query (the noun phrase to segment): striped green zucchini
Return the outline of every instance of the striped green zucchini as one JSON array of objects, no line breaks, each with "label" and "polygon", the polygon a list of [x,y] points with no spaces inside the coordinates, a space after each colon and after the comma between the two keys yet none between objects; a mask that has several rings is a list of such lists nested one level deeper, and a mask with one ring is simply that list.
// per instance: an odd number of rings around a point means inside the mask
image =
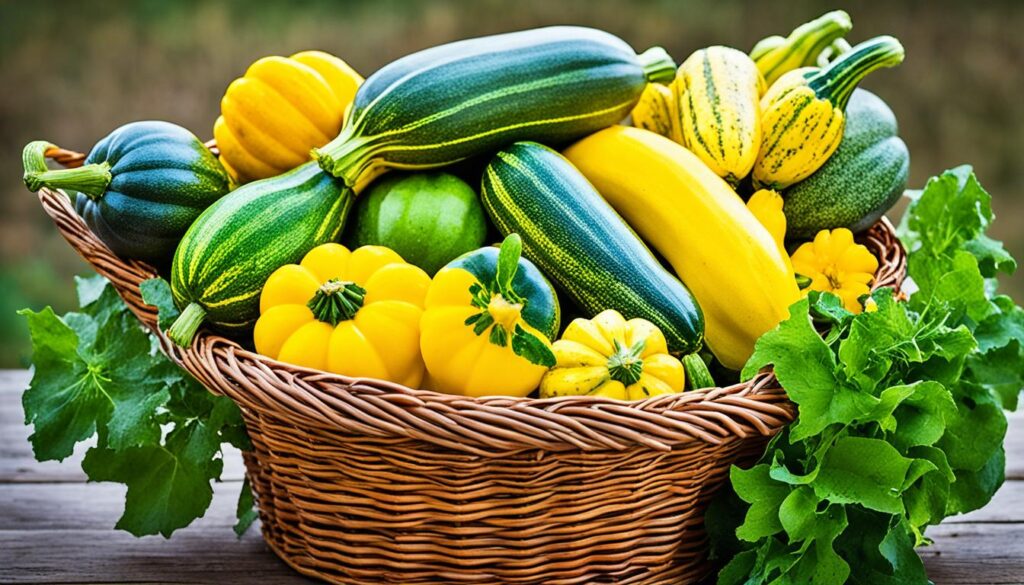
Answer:
[{"label": "striped green zucchini", "polygon": [[391,63],[367,79],[359,89],[342,132],[333,142],[313,152],[323,168],[357,190],[388,168],[420,169],[444,166],[468,157],[491,152],[519,139],[562,144],[623,120],[639,99],[648,81],[666,83],[674,78],[675,64],[663,49],[655,47],[638,56],[630,46],[614,35],[589,28],[564,26],[530,30],[456,42],[418,52]]},{"label": "striped green zucchini", "polygon": [[537,143],[520,142],[501,150],[486,168],[483,178],[482,199],[488,214],[503,234],[517,233],[522,237],[525,254],[591,317],[606,309],[615,309],[628,318],[644,318],[659,326],[672,353],[690,353],[700,348],[703,340],[704,324],[702,312],[687,288],[664,268],[640,239],[572,164],[558,153]]},{"label": "striped green zucchini", "polygon": [[188,346],[199,326],[204,322],[225,333],[239,332],[252,326],[259,315],[259,296],[265,282],[272,272],[285,264],[298,263],[312,247],[338,239],[354,198],[342,182],[321,171],[313,161],[280,176],[249,183],[220,199],[205,211],[186,232],[175,253],[171,269],[171,287],[175,302],[182,313],[168,331],[169,338],[180,346]]}]

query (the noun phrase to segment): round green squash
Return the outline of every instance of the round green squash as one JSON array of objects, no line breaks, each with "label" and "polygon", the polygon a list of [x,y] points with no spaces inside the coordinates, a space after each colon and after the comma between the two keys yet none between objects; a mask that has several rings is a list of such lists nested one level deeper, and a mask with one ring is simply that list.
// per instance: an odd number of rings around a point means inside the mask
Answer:
[{"label": "round green squash", "polygon": [[910,159],[906,145],[897,135],[898,128],[895,115],[882,99],[864,89],[857,89],[852,95],[846,111],[846,124],[841,144],[830,159],[812,175],[783,192],[784,210],[787,220],[787,237],[793,239],[811,239],[819,230],[845,227],[857,232],[870,228],[899,198],[907,185]]},{"label": "round green squash", "polygon": [[346,241],[352,248],[367,245],[380,245],[393,249],[408,262],[420,267],[431,275],[452,260],[483,245],[487,231],[486,219],[477,194],[467,183],[450,174],[441,172],[422,172],[418,173],[392,173],[375,182],[358,198],[355,213]]},{"label": "round green squash", "polygon": [[75,192],[72,196],[76,210],[93,233],[119,256],[141,260],[162,268],[169,263],[182,236],[202,212],[229,191],[229,178],[223,167],[198,138],[185,128],[164,121],[141,121],[126,124],[116,129],[96,144],[80,168],[47,171],[43,155],[52,145],[42,140],[27,145],[24,155],[26,167],[25,183],[33,192],[44,187],[68,189]]}]

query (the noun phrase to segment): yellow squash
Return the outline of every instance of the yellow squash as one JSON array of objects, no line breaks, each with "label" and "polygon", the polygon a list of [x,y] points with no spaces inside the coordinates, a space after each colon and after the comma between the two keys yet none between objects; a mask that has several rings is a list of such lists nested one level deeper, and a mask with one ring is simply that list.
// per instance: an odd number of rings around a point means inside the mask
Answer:
[{"label": "yellow squash", "polygon": [[857,85],[868,73],[882,67],[893,67],[902,62],[905,53],[902,45],[893,37],[881,36],[861,43],[823,68],[810,67],[793,70],[780,77],[761,98],[761,121],[763,132],[753,174],[755,186],[780,189],[798,182],[809,176],[828,160],[841,141],[845,124],[845,109],[850,96]]},{"label": "yellow squash", "polygon": [[305,51],[287,58],[275,56],[259,59],[250,66],[244,75],[231,83],[221,101],[221,114],[214,126],[214,135],[221,153],[221,162],[238,183],[276,176],[309,161],[311,149],[324,145],[337,136],[341,129],[345,113],[363,79],[341,59],[320,51]]},{"label": "yellow squash", "polygon": [[430,279],[422,269],[406,263],[395,251],[379,246],[365,246],[352,251],[339,244],[329,243],[312,249],[298,265],[292,264],[279,268],[267,280],[260,297],[260,315],[254,329],[254,343],[258,353],[289,363],[350,376],[383,379],[413,387],[420,385],[425,370],[419,349],[420,321]]},{"label": "yellow squash", "polygon": [[816,19],[803,24],[792,31],[788,37],[774,36],[766,38],[756,44],[750,54],[767,83],[771,84],[788,71],[816,64],[819,57],[831,44],[851,30],[852,24],[850,17],[845,11],[836,10],[827,13]]},{"label": "yellow squash", "polygon": [[759,100],[765,89],[765,83],[755,64],[749,56],[735,49],[719,46],[712,46],[695,52],[681,65],[672,84],[679,110],[682,144],[691,150],[718,175],[735,185],[749,174],[755,162],[761,138],[761,129]]},{"label": "yellow squash", "polygon": [[671,139],[682,144],[679,115],[676,99],[672,90],[669,86],[657,83],[648,83],[641,96],[640,100],[631,112],[633,126],[651,131]]},{"label": "yellow squash", "polygon": [[522,242],[518,234],[510,234],[499,249],[483,248],[455,259],[436,274],[428,290],[421,326],[420,346],[427,369],[430,389],[448,393],[471,396],[502,395],[521,397],[533,391],[555,359],[550,348],[550,340],[558,331],[560,315],[557,299],[551,285],[532,263],[520,257]]},{"label": "yellow squash", "polygon": [[792,269],[789,255],[785,247],[785,240],[787,224],[783,210],[784,201],[777,191],[762,189],[753,194],[747,202],[747,207],[772,236],[781,254],[788,265]]},{"label": "yellow squash", "polygon": [[727,368],[740,369],[752,353],[756,339],[788,316],[788,306],[800,297],[792,272],[774,239],[733,190],[689,150],[661,136],[640,129],[618,126],[599,131],[568,148],[564,153],[628,223],[669,261],[676,273],[695,296],[706,318],[706,340],[712,352]]},{"label": "yellow squash", "polygon": [[635,400],[683,391],[685,383],[684,367],[680,360],[668,354],[665,337],[657,326],[644,319],[625,320],[617,311],[609,309],[600,313],[591,320],[575,319],[566,329],[561,338],[552,345],[557,364],[543,376],[540,386],[540,397],[576,395],[591,395],[623,400]]}]

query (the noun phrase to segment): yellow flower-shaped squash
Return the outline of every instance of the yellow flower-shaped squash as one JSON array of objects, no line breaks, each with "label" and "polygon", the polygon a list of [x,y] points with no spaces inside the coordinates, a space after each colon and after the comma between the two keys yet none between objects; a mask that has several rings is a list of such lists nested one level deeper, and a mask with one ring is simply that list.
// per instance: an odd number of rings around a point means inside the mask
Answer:
[{"label": "yellow flower-shaped squash", "polygon": [[811,282],[805,292],[811,290],[832,292],[841,298],[846,309],[855,313],[860,313],[862,308],[858,298],[870,292],[870,286],[878,267],[878,260],[867,248],[854,242],[852,231],[845,228],[839,228],[831,231],[823,230],[818,233],[813,241],[801,245],[792,256],[792,264],[796,274],[809,278]]},{"label": "yellow flower-shaped squash", "polygon": [[341,59],[320,51],[305,51],[287,58],[275,56],[259,59],[250,66],[244,75],[231,83],[221,101],[221,114],[214,126],[214,135],[221,153],[221,162],[238,183],[276,176],[309,161],[311,149],[324,145],[338,135],[346,112],[363,78]]},{"label": "yellow flower-shaped squash", "polygon": [[415,387],[420,385],[425,371],[419,349],[420,322],[424,300],[431,279],[422,269],[406,263],[395,251],[379,246],[365,246],[352,251],[339,244],[329,243],[312,249],[298,265],[292,264],[279,268],[267,280],[260,297],[260,316],[255,326],[254,341],[257,352],[284,362],[354,377],[376,378]]},{"label": "yellow flower-shaped squash", "polygon": [[560,319],[558,302],[551,285],[534,265],[520,256],[521,242],[518,235],[512,233],[500,248],[482,248],[455,259],[436,274],[428,290],[421,327],[421,350],[429,375],[429,388],[442,392],[471,396],[525,396],[535,389],[549,366],[555,363],[549,340],[557,333]]},{"label": "yellow flower-shaped squash", "polygon": [[557,364],[543,376],[540,387],[540,397],[575,395],[592,395],[624,400],[635,400],[683,391],[685,383],[684,367],[680,360],[669,355],[664,335],[655,325],[644,319],[625,320],[617,311],[607,309],[590,320],[576,318],[566,329],[561,338],[552,345]]}]

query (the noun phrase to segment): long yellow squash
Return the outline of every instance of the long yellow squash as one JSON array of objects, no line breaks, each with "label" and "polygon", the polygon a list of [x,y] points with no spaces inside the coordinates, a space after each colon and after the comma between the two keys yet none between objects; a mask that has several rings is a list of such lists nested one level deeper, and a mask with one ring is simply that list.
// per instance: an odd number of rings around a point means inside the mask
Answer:
[{"label": "long yellow squash", "polygon": [[671,86],[676,97],[682,143],[694,153],[718,175],[734,186],[749,174],[757,157],[762,135],[759,100],[767,87],[754,61],[743,52],[725,46],[712,46],[695,52],[681,65]]},{"label": "long yellow squash", "polygon": [[681,280],[689,287],[704,312],[706,341],[714,354],[727,368],[740,369],[751,355],[756,339],[788,316],[788,307],[801,297],[794,277],[774,238],[728,185],[687,149],[663,137],[641,129],[615,126],[596,133],[570,146],[564,153],[629,224],[668,260]]}]

